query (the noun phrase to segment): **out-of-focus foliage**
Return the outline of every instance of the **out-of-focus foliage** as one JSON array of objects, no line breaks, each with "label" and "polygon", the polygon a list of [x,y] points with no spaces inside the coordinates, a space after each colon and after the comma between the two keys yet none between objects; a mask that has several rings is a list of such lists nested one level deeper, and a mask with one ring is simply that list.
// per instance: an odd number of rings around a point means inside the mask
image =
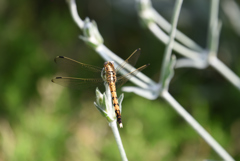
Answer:
[{"label": "out-of-focus foliage", "polygon": [[[0,101],[0,160],[7,161],[24,161],[28,160],[63,161],[98,161],[102,160],[107,161],[120,160],[119,153],[112,134],[105,120],[94,107],[94,91],[77,91],[66,89],[50,82],[51,78],[55,76],[57,72],[53,60],[55,56],[62,55],[70,57],[86,63],[101,66],[104,61],[77,37],[82,34],[72,20],[65,0],[44,0],[38,1],[28,0],[16,1],[0,0],[0,6]],[[124,128],[120,130],[122,141],[129,160],[149,161],[162,160],[168,161],[177,160],[200,160],[207,159],[220,160],[219,156],[196,134],[176,112],[161,99],[150,101],[132,94],[126,93],[123,103],[122,117]],[[235,88],[213,69],[209,68],[205,70],[187,69],[177,69],[170,85],[170,93],[185,107],[236,160],[240,160],[240,102],[239,98],[240,92]],[[87,16],[96,21],[105,43],[110,49],[125,59],[137,48],[142,47],[142,54],[137,65],[152,63],[143,73],[154,79],[158,78],[164,47],[148,30],[144,29],[139,22],[133,1],[112,1],[83,0],[77,1],[79,14],[83,19]],[[207,0],[189,1],[185,0],[183,6],[180,17],[178,28],[202,46],[206,47],[209,1]],[[220,40],[219,58],[237,74],[240,75],[240,66],[239,45],[240,39],[231,27],[227,18],[220,10],[220,17],[223,21],[223,28]],[[173,1],[153,1],[153,5],[166,19],[171,20]]]}]

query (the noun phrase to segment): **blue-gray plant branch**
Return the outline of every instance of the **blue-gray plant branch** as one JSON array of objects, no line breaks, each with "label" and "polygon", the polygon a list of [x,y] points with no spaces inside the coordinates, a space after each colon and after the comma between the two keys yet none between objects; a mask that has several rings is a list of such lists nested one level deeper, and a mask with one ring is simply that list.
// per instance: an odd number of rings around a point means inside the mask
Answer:
[{"label": "blue-gray plant branch", "polygon": [[[236,87],[240,90],[240,78],[217,58],[217,54],[220,31],[222,23],[218,20],[219,0],[211,0],[209,30],[207,37],[208,45],[206,49],[204,49],[177,29],[177,23],[183,0],[176,0],[172,21],[170,24],[153,8],[150,0],[136,0],[139,16],[146,26],[162,43],[166,44],[166,48],[161,70],[161,77],[157,83],[140,72],[137,76],[130,79],[136,86],[132,87],[123,87],[122,90],[126,92],[132,92],[148,99],[155,99],[162,96],[177,112],[180,116],[184,118],[199,135],[226,161],[235,161],[213,138],[180,104],[174,99],[168,91],[168,88],[171,80],[174,75],[174,68],[187,67],[192,67],[200,69],[204,69],[209,66],[212,66]],[[97,28],[96,22],[90,21],[87,17],[84,22],[78,15],[75,0],[67,0],[69,5],[72,16],[76,23],[83,32],[81,39],[85,41],[87,45],[91,47],[106,61],[113,61],[118,65],[125,61],[123,60],[110,50],[103,44],[103,39]],[[104,116],[108,115],[106,111],[104,111],[104,101],[106,98],[107,89],[103,95],[97,91],[97,100],[95,104],[98,109]],[[176,60],[175,56],[171,54],[172,50],[182,55],[184,58]],[[126,159],[125,151],[120,151],[123,160]],[[128,70],[134,70],[135,68],[130,65],[127,65]],[[113,127],[113,133],[118,133],[116,136],[120,133]],[[120,137],[115,140],[118,142]],[[176,42],[175,39],[179,41],[180,43]],[[118,148],[123,150],[123,147]],[[111,119],[106,118],[112,122]]]}]

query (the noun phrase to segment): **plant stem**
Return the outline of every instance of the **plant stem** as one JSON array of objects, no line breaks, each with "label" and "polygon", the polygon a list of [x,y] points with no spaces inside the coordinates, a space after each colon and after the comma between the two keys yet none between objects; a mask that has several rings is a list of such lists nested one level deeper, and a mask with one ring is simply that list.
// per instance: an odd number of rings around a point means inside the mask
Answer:
[{"label": "plant stem", "polygon": [[[219,0],[211,0],[210,11],[210,16],[208,30],[208,41],[207,39],[208,49],[212,52],[213,52],[212,50],[214,49],[213,45],[215,41],[212,40],[216,40],[214,38],[215,34],[213,33],[217,32],[215,30],[217,29],[216,26],[218,24],[218,20],[219,4]],[[216,52],[215,50],[214,52]]]},{"label": "plant stem", "polygon": [[[181,31],[177,30],[176,33],[176,39],[191,49],[195,50],[200,52],[201,50],[202,52],[203,48],[199,46],[199,45],[184,34]],[[171,29],[171,24],[165,19],[153,8],[151,10],[153,14],[153,18],[158,25],[164,30],[168,33],[170,33]]]},{"label": "plant stem", "polygon": [[83,29],[84,23],[81,19],[78,14],[76,5],[75,0],[67,0],[67,2],[68,2],[72,17],[74,21],[79,27],[81,29]]},{"label": "plant stem", "polygon": [[221,23],[218,22],[219,3],[219,0],[213,0],[211,1],[210,16],[208,34],[208,44],[209,56],[208,60],[209,64],[210,65],[214,68],[221,74],[238,89],[240,90],[240,78],[233,72],[223,63],[217,58],[217,54],[219,39]]},{"label": "plant stem", "polygon": [[223,0],[225,1],[220,1],[222,2],[221,4],[222,8],[225,13],[225,14],[230,22],[233,28],[238,35],[239,37],[240,35],[240,23],[239,19],[240,15],[240,10],[239,6],[236,2],[235,0]]},{"label": "plant stem", "polygon": [[209,64],[214,68],[222,75],[230,82],[239,90],[240,90],[240,80],[238,76],[227,67],[224,63],[220,61],[217,57],[214,56],[210,58]]},{"label": "plant stem", "polygon": [[175,4],[174,11],[172,19],[172,26],[171,28],[169,41],[165,49],[163,61],[163,63],[161,69],[160,80],[159,84],[160,83],[165,81],[165,76],[168,69],[167,68],[168,64],[169,64],[172,51],[173,46],[174,44],[174,40],[176,33],[177,29],[175,28],[177,28],[177,24],[179,17],[179,15],[180,13],[183,0],[177,0]]},{"label": "plant stem", "polygon": [[234,159],[222,148],[220,144],[219,145],[212,136],[196,121],[181,105],[172,97],[168,91],[164,91],[162,94],[162,96],[171,106],[172,107],[176,110],[179,115],[181,115],[198,134],[214,149],[216,153],[217,153],[226,161],[234,161]]},{"label": "plant stem", "polygon": [[119,132],[117,126],[116,120],[114,121],[109,123],[109,125],[111,128],[113,133],[118,147],[122,160],[123,161],[128,161],[125,151],[123,147],[123,146]]},{"label": "plant stem", "polygon": [[[174,40],[173,50],[178,53],[181,54],[181,55],[194,60],[198,61],[200,56],[201,56],[201,52],[198,52],[190,49],[175,41]],[[155,36],[162,42],[165,44],[167,44],[169,42],[169,38],[167,34],[162,31],[158,26],[157,24],[151,22],[151,23],[148,24],[148,28],[153,34]]]},{"label": "plant stem", "polygon": [[[125,151],[123,147],[123,146],[120,135],[118,129],[116,119],[113,120],[115,121],[109,122],[109,125],[111,128],[115,139],[121,156],[122,160],[123,161],[128,161]],[[113,113],[113,115],[115,115],[114,108],[112,103],[112,99],[111,92],[109,86],[107,82],[105,82],[105,90],[106,88],[105,92],[107,101],[107,105],[108,111],[112,111],[110,113],[114,112]]]}]

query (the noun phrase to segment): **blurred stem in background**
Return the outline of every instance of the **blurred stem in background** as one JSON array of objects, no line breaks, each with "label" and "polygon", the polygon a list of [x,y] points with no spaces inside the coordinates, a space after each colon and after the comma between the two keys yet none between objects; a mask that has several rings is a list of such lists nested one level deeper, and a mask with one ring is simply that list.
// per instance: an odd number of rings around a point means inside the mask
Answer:
[{"label": "blurred stem in background", "polygon": [[[106,60],[115,60],[115,64],[121,64],[123,58],[135,49],[141,47],[142,51],[139,63],[152,63],[144,72],[147,76],[140,73],[132,80],[137,85],[133,87],[123,87],[127,91],[138,94],[125,93],[123,117],[124,127],[121,131],[121,137],[128,159],[141,161],[150,160],[202,160],[208,158],[214,160],[223,160],[215,151],[187,122],[193,123],[195,119],[216,139],[221,146],[228,151],[235,160],[240,160],[239,131],[240,123],[239,90],[225,79],[220,73],[221,72],[237,84],[239,78],[235,75],[240,75],[239,38],[239,1],[229,0],[214,1],[215,5],[210,6],[212,2],[207,0],[189,1],[184,1],[173,45],[173,54],[166,66],[164,82],[160,82],[159,70],[162,64],[164,50],[169,42],[172,25],[170,21],[173,16],[173,6],[175,1],[152,1],[152,5],[145,6],[143,17],[134,9],[134,5],[139,4],[132,1],[110,1],[86,0],[76,1],[77,7],[73,5],[74,24],[65,1],[36,1],[26,0],[21,3],[17,1],[0,0],[0,51],[1,55],[0,64],[0,91],[0,160],[7,161],[45,160],[58,161],[76,161],[121,160],[114,136],[108,125],[105,118],[100,116],[94,107],[94,90],[69,90],[54,84],[49,80],[57,73],[53,59],[58,55],[65,55],[89,64],[100,66],[103,62],[100,55]],[[139,22],[149,17],[149,27]],[[184,51],[185,56],[177,55],[179,51]],[[75,70],[77,75],[83,75],[79,70]],[[153,36],[151,31],[155,31],[158,35]],[[91,18],[80,19],[85,15]],[[218,2],[222,10],[218,11]],[[76,37],[81,33],[80,40]],[[128,66],[129,71],[134,67]],[[186,115],[185,120],[180,117]],[[163,88],[167,89],[160,94]],[[97,24],[101,33],[98,32]],[[216,8],[211,11],[212,6]],[[175,68],[186,67],[179,69]]]},{"label": "blurred stem in background", "polygon": [[[173,76],[173,68],[176,62],[176,67],[193,67],[202,69],[207,67],[208,64],[213,66],[233,83],[237,87],[240,89],[240,79],[224,65],[219,63],[215,63],[217,52],[219,37],[221,23],[218,23],[218,14],[219,2],[212,0],[210,12],[210,20],[208,42],[208,54],[197,44],[180,32],[176,30],[177,23],[182,4],[182,0],[177,0],[174,10],[172,24],[170,25],[160,16],[154,16],[158,15],[155,10],[152,9],[151,4],[149,0],[138,0],[139,15],[153,34],[167,45],[164,56],[160,80],[158,85],[149,78],[142,74],[138,75],[137,78],[131,79],[132,82],[140,87],[124,87],[122,91],[133,92],[143,97],[150,99],[156,99],[159,95],[165,98],[170,105],[175,108],[178,112],[208,143],[223,159],[233,161],[233,159],[197,122],[186,112],[182,106],[175,101],[167,91],[170,81]],[[103,41],[98,42],[93,40],[100,35],[97,29],[92,30],[97,31],[92,34],[84,34],[85,38],[81,38],[87,43],[107,61],[112,60],[116,61],[120,65],[123,61],[103,45]],[[69,3],[73,18],[78,25],[80,29],[83,29],[83,33],[91,33],[85,31],[83,26],[90,26],[88,25],[82,25],[83,21],[78,17],[75,1],[71,0]],[[188,58],[175,61],[175,57],[170,58],[172,49]],[[157,25],[161,25],[160,21],[156,24],[155,20],[162,20],[165,31],[170,32],[170,36],[167,36]],[[186,47],[174,41],[175,35],[177,35],[177,39],[183,43]],[[88,19],[85,24],[89,23]],[[230,74],[230,78],[226,76]],[[223,69],[226,69],[223,73]],[[227,74],[225,74],[227,69]]]},{"label": "blurred stem in background", "polygon": [[[163,83],[162,84],[162,86],[160,94],[178,113],[180,115],[191,125],[194,129],[219,155],[225,160],[233,161],[234,159],[222,148],[206,130],[188,113],[168,92],[168,89],[170,81],[174,75],[173,68],[175,64],[174,58],[170,59],[171,54],[174,46],[173,44],[177,29],[176,29],[182,3],[182,1],[180,0],[181,1],[176,1],[172,21],[170,34],[169,38],[169,42],[167,44],[165,51],[161,70],[161,74],[159,84]],[[149,7],[150,1],[148,3],[146,0],[142,0],[140,5],[145,9]],[[218,4],[217,5],[216,3],[211,5],[215,7],[211,10],[211,15],[217,15],[216,10],[217,12]],[[145,15],[143,22],[144,21],[148,23],[152,21],[150,20],[146,21],[147,16]],[[189,39],[185,39],[185,38],[182,40],[191,40]],[[210,36],[210,38],[208,39],[210,39],[214,36]],[[142,14],[140,14],[140,17],[142,17]],[[199,45],[195,45],[197,49],[197,47]],[[214,47],[211,46],[213,49],[215,46]],[[146,7],[143,6],[145,5]],[[210,16],[213,17],[215,16]]]}]

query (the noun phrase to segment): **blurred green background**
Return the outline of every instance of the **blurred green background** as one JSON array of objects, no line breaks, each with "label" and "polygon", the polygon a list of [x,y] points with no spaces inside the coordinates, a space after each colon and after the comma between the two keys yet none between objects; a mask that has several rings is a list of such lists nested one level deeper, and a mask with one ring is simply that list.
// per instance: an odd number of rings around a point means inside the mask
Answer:
[{"label": "blurred green background", "polygon": [[[39,1],[27,0],[0,0],[0,7],[0,107],[0,161],[7,161],[98,161],[102,160],[107,161],[121,160],[113,135],[106,121],[94,107],[93,102],[95,100],[94,91],[77,91],[65,88],[50,82],[57,72],[56,65],[53,60],[56,56],[61,55],[67,56],[88,64],[102,66],[104,61],[78,38],[82,33],[72,20],[67,4],[64,0],[43,0]],[[171,107],[162,99],[151,101],[130,93],[125,93],[122,116],[124,127],[120,132],[124,147],[129,160],[148,161],[164,160],[169,161],[201,160],[205,159],[222,160]],[[240,92],[211,67],[204,70],[185,68],[176,70],[170,86],[170,92],[183,107],[196,118],[199,122],[236,160],[240,160]],[[77,1],[79,14],[83,20],[86,17],[95,20],[104,39],[104,45],[124,59],[128,57],[135,49],[140,47],[143,51],[136,66],[148,63],[152,64],[142,72],[157,81],[159,74],[163,53],[165,46],[160,42],[140,23],[135,7],[134,1],[86,0]],[[202,47],[206,47],[207,32],[209,15],[209,0],[185,0],[181,13],[178,28]],[[223,22],[222,34],[220,39],[219,58],[238,75],[240,75],[240,38],[233,29],[221,8],[220,17]],[[168,20],[171,19],[174,0],[153,0],[153,7]],[[118,95],[122,92],[118,90]]]}]

